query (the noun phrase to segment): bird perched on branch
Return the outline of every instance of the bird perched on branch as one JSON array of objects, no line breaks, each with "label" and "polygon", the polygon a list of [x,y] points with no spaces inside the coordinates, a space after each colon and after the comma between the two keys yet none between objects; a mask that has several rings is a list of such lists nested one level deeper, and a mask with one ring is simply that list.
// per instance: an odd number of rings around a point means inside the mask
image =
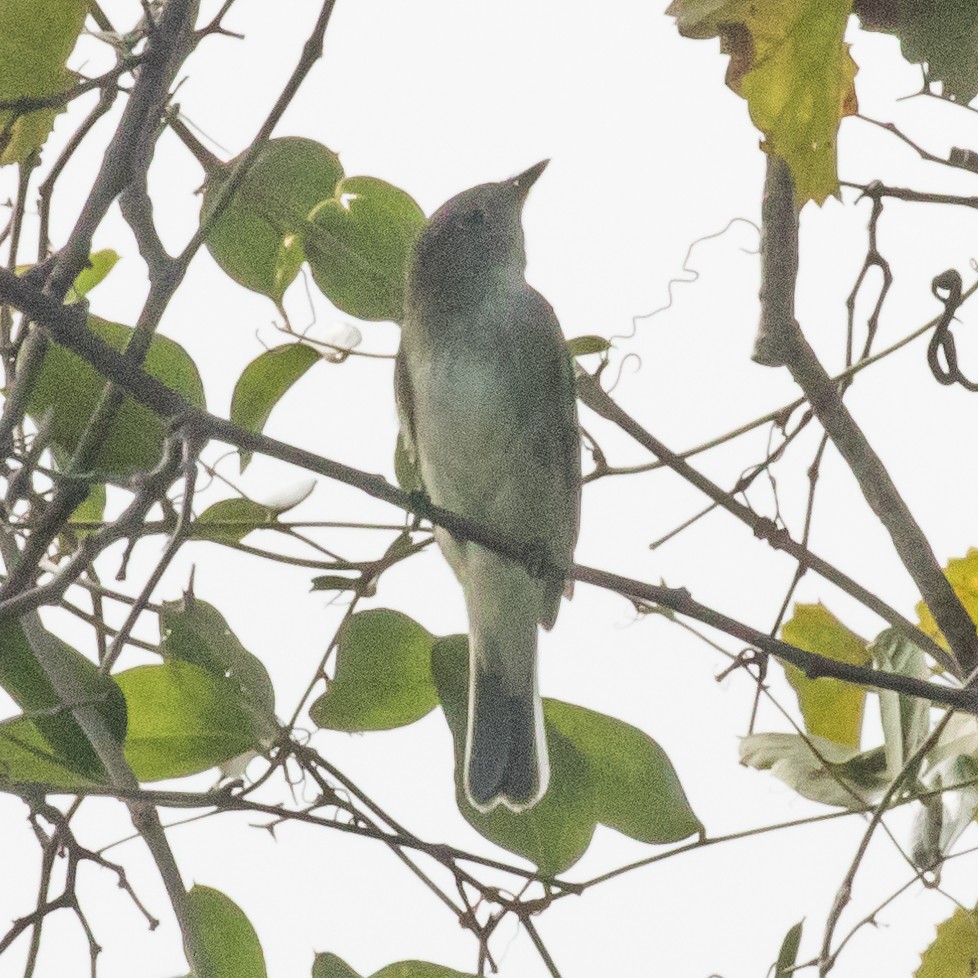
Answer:
[{"label": "bird perched on branch", "polygon": [[527,193],[547,165],[544,160],[512,179],[476,186],[453,197],[434,214],[418,240],[408,275],[403,326],[395,382],[403,440],[432,502],[509,538],[540,558],[536,569],[436,527],[437,541],[464,590],[469,620],[469,706],[463,778],[466,794],[472,806],[485,813],[501,803],[516,812],[532,807],[548,789],[549,767],[536,665],[537,627],[554,625],[578,533],[581,485],[580,448],[572,362],[552,307],[524,278],[526,262],[521,216]]}]

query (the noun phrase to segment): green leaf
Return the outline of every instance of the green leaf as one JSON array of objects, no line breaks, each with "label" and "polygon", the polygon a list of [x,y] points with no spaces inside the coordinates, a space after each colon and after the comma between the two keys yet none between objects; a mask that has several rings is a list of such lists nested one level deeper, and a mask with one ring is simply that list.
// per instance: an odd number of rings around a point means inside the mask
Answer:
[{"label": "green leaf", "polygon": [[914,818],[910,834],[910,856],[913,863],[921,872],[931,872],[939,880],[943,852],[941,842],[945,812],[943,800],[938,796],[930,796],[911,803],[914,810]]},{"label": "green leaf", "polygon": [[312,978],[360,978],[362,977],[336,955],[328,952],[322,952],[315,955],[312,971]]},{"label": "green leaf", "polygon": [[952,916],[938,926],[935,941],[923,952],[920,965],[914,974],[914,978],[973,978],[975,971],[975,963],[978,958],[978,913],[974,910],[968,911],[958,908]]},{"label": "green leaf", "polygon": [[[107,496],[105,483],[97,483],[91,486],[88,496],[74,511],[59,536],[59,546],[63,552],[73,552],[77,547],[80,539],[98,531],[96,528],[87,528],[78,524],[97,524],[103,522]],[[64,453],[56,449],[54,451],[56,468],[62,469],[68,463]]]},{"label": "green leaf", "polygon": [[921,779],[923,790],[940,794],[921,798],[913,829],[913,854],[916,864],[939,874],[939,860],[949,852],[978,813],[978,722],[973,715],[955,714],[942,731],[937,744],[927,754],[925,771]]},{"label": "green leaf", "polygon": [[339,575],[320,575],[312,579],[310,591],[329,591],[333,590],[340,591],[358,591],[361,585],[362,577],[346,577]]},{"label": "green leaf", "polygon": [[[65,65],[82,29],[89,0],[22,0],[0,4],[0,101],[51,96],[70,89],[75,82],[75,75],[67,71]],[[0,111],[0,165],[25,162],[40,149],[50,132],[55,117],[61,109],[40,109],[22,116],[15,121],[11,110]]]},{"label": "green leaf", "polygon": [[800,921],[789,929],[782,943],[777,960],[775,964],[773,978],[791,978],[795,973],[795,968],[802,935],[804,921]]},{"label": "green leaf", "polygon": [[464,973],[442,966],[421,961],[411,960],[389,965],[374,974],[371,978],[477,978],[471,973]]},{"label": "green leaf", "polygon": [[[102,777],[102,767],[91,745],[67,707],[75,704],[94,704],[106,723],[111,734],[121,742],[126,732],[126,709],[118,689],[111,679],[101,674],[95,664],[45,628],[36,613],[29,613],[19,619],[7,616],[0,618],[0,684],[24,712],[48,745],[57,762],[88,778],[98,780]],[[64,703],[40,663],[41,658],[60,678],[60,686],[72,696],[70,703]]]},{"label": "green leaf", "polygon": [[[258,151],[234,196],[209,231],[206,240],[209,251],[224,271],[237,282],[280,303],[285,292],[295,278],[304,259],[299,233],[313,208],[322,201],[331,198],[343,172],[337,155],[314,140],[298,137],[284,137],[271,140]],[[218,190],[227,179],[239,158],[209,176],[202,204],[202,221],[213,206]]]},{"label": "green leaf", "polygon": [[722,52],[731,56],[726,83],[747,101],[752,121],[765,136],[764,149],[783,158],[793,174],[799,203],[813,199],[820,203],[838,191],[837,134],[842,117],[857,112],[854,79],[857,68],[843,39],[853,0],[796,0],[792,3],[758,3],[754,0],[673,0],[666,13],[676,18],[681,35],[692,38],[721,37]]},{"label": "green leaf", "polygon": [[[103,521],[107,497],[106,486],[102,483],[98,483],[92,486],[87,497],[74,511],[69,519],[69,525],[76,523],[99,523]],[[80,536],[96,531],[90,530],[73,528],[73,532]]]},{"label": "green leaf", "polygon": [[567,341],[567,347],[572,357],[577,357],[605,352],[612,347],[610,342],[603,337],[592,335],[587,335],[574,338]]},{"label": "green leaf", "polygon": [[124,747],[127,760],[140,781],[152,781],[185,776],[209,769],[258,746],[258,739],[235,684],[187,662],[170,661],[160,665],[139,666],[114,676],[124,694],[129,712],[129,727]]},{"label": "green leaf", "polygon": [[425,223],[424,214],[414,200],[401,190],[379,179],[368,177],[347,177],[337,185],[335,198],[322,203],[312,213],[302,235],[305,253],[317,286],[337,308],[362,319],[400,321],[403,316],[403,299],[407,266],[414,243]]},{"label": "green leaf", "polygon": [[764,733],[742,737],[740,748],[740,762],[759,770],[768,770],[802,796],[827,805],[852,809],[860,809],[879,800],[888,786],[885,751],[882,747],[862,753],[813,735],[804,738],[796,734]]},{"label": "green leaf", "polygon": [[79,273],[67,295],[67,302],[76,302],[83,298],[106,278],[118,261],[120,256],[114,250],[106,249],[90,254],[86,267]]},{"label": "green leaf", "polygon": [[[915,697],[903,696],[896,692],[882,690],[878,692],[889,774],[891,778],[896,777],[906,762],[923,743],[929,733],[930,723],[930,705],[928,701]],[[884,671],[919,679],[930,678],[923,651],[917,646],[894,629],[887,629],[879,635],[870,648],[878,668]]]},{"label": "green leaf", "polygon": [[238,543],[254,530],[275,526],[279,511],[251,500],[240,498],[221,500],[207,508],[193,523],[190,529],[190,537],[194,539],[228,543]]},{"label": "green leaf", "polygon": [[336,671],[327,691],[310,706],[310,717],[322,728],[347,731],[386,730],[410,724],[431,712],[438,704],[438,696],[431,678],[431,654],[433,638],[424,628],[403,614],[386,609],[375,609],[354,614],[344,625],[338,637]]},{"label": "green leaf", "polygon": [[[389,965],[374,974],[371,978],[477,978],[470,973],[464,973],[438,965],[415,960]],[[312,971],[312,978],[362,978],[359,974],[337,956],[331,953],[321,953],[316,955]]]},{"label": "green leaf", "polygon": [[[247,366],[236,383],[231,403],[230,420],[251,431],[258,433],[262,432],[273,408],[292,386],[297,381],[320,359],[320,355],[310,346],[300,343],[290,343],[264,352]],[[242,473],[250,462],[253,453],[240,449],[240,468]]]},{"label": "green leaf", "polygon": [[[90,255],[86,266],[76,277],[66,296],[66,302],[73,303],[80,301],[106,278],[118,261],[120,256],[114,250],[104,249]],[[26,264],[17,267],[16,272],[18,276],[25,274],[35,266],[31,264]]]},{"label": "green leaf", "polygon": [[859,16],[864,29],[889,33],[899,38],[903,55],[908,61],[925,65],[928,82],[942,82],[944,97],[968,105],[978,94],[978,9],[973,0],[914,0],[913,4],[900,0],[855,0],[853,10]]},{"label": "green leaf", "polygon": [[[786,676],[796,691],[807,732],[857,750],[860,742],[866,692],[863,688],[832,678],[809,679],[796,666],[784,665]],[[836,661],[862,666],[871,662],[871,653],[865,641],[846,627],[821,604],[812,605],[796,604],[793,616],[782,628],[782,639],[802,649]]]},{"label": "green leaf", "polygon": [[187,894],[187,908],[196,956],[197,971],[194,978],[266,978],[267,974],[263,952],[256,932],[242,909],[219,890],[197,884]]},{"label": "green leaf", "polygon": [[[49,434],[54,445],[68,454],[74,451],[93,416],[105,385],[105,379],[84,360],[53,342],[46,351],[39,375],[28,399],[27,412],[37,420],[49,413]],[[126,396],[93,468],[98,475],[118,478],[153,468],[161,457],[167,426],[155,413]],[[180,345],[162,336],[154,336],[145,359],[145,370],[197,407],[204,408],[203,386],[195,364]],[[120,352],[124,350],[133,332],[132,328],[91,316],[88,321],[93,333]]]},{"label": "green leaf", "polygon": [[669,761],[657,745],[637,729],[612,718],[559,701],[544,699],[544,713],[551,770],[550,787],[537,805],[517,815],[501,806],[484,815],[468,805],[461,783],[468,704],[468,657],[466,636],[453,636],[437,641],[432,651],[432,668],[441,703],[455,742],[457,803],[464,817],[486,838],[533,861],[543,873],[553,875],[567,869],[585,853],[598,821],[643,841],[667,842],[682,838],[703,829],[691,811]]},{"label": "green leaf", "polygon": [[595,815],[599,822],[637,840],[654,844],[671,843],[703,831],[703,826],[692,812],[677,774],[663,749],[642,731],[618,719],[558,700],[545,699],[545,718],[550,728],[555,729],[568,739],[586,759]]},{"label": "green leaf", "polygon": [[214,606],[191,595],[185,595],[180,601],[164,602],[159,616],[160,634],[160,650],[165,659],[186,662],[206,670],[215,678],[230,683],[240,695],[242,707],[251,715],[251,727],[263,737],[273,737],[276,730],[274,687],[262,661],[245,648],[231,630],[226,620]]},{"label": "green leaf", "polygon": [[0,723],[0,785],[40,784],[53,788],[69,791],[93,785],[95,781],[76,772],[72,764],[52,753],[52,749],[35,724],[22,716]]}]

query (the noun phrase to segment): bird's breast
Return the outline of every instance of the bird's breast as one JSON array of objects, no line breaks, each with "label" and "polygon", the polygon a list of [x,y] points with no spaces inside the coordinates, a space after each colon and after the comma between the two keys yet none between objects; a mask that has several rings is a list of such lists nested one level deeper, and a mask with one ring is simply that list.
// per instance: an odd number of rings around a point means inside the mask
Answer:
[{"label": "bird's breast", "polygon": [[537,536],[538,509],[561,508],[551,497],[564,492],[561,466],[553,464],[561,451],[559,394],[539,369],[539,359],[527,347],[527,336],[500,329],[490,333],[471,325],[463,333],[443,324],[433,344],[412,344],[406,338],[404,351],[411,383],[415,439],[424,484],[434,503],[475,518],[502,521],[510,532]]}]

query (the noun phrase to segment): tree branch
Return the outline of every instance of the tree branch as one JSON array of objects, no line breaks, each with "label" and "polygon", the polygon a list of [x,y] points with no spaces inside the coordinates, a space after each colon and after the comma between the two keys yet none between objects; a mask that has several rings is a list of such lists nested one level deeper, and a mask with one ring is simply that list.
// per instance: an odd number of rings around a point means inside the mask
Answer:
[{"label": "tree branch", "polygon": [[755,513],[705,476],[644,429],[613,400],[590,375],[579,371],[577,382],[581,401],[604,418],[614,423],[678,474],[752,529],[756,537],[764,540],[775,549],[783,551],[860,601],[947,668],[956,670],[957,665],[947,652],[898,612],[844,573],[794,540],[786,530],[778,528],[772,521]]},{"label": "tree branch", "polygon": [[[22,310],[51,332],[53,338],[89,363],[140,402],[201,438],[212,438],[302,467],[309,471],[354,486],[369,495],[429,519],[456,535],[479,543],[514,560],[524,562],[530,558],[525,547],[496,532],[395,487],[381,478],[254,432],[193,407],[179,395],[136,366],[87,329],[84,311],[58,303],[7,271],[0,268],[0,299]],[[660,604],[719,629],[800,668],[809,677],[828,676],[879,689],[888,689],[978,714],[978,690],[962,690],[832,660],[791,646],[693,601],[686,590],[654,586],[595,569],[576,566],[572,568],[546,567],[551,573],[569,574],[575,578],[628,596]]]},{"label": "tree branch", "polygon": [[[795,321],[780,320],[777,343],[779,356],[810,403],[824,429],[849,467],[871,509],[889,533],[895,549],[948,642],[956,661],[955,675],[970,675],[978,666],[978,631],[941,569],[925,535],[894,484],[885,466],[844,404],[839,386],[830,378]],[[781,208],[767,207],[764,218],[781,220],[791,225],[778,231],[766,231],[773,241],[797,236],[797,225],[793,223],[794,186],[786,166],[781,160],[769,159],[769,173],[779,169],[783,178],[767,185],[768,194],[779,194],[783,199]]]}]

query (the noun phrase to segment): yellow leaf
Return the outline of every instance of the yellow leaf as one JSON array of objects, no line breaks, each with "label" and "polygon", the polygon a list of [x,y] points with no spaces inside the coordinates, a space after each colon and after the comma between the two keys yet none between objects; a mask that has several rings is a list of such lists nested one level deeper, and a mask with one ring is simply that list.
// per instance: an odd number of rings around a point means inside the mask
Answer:
[{"label": "yellow leaf", "polygon": [[[963,558],[954,558],[949,561],[944,572],[955,593],[961,601],[970,618],[978,623],[978,549],[971,548]],[[924,602],[919,602],[916,606],[921,630],[940,644],[945,650],[949,647],[932,614]]]},{"label": "yellow leaf", "polygon": [[[784,665],[787,678],[796,691],[807,731],[841,745],[859,749],[865,697],[864,688],[831,678],[808,679],[801,670],[793,666]],[[781,639],[804,650],[841,662],[862,666],[869,664],[871,654],[865,641],[846,627],[822,604],[808,605],[800,604],[795,606],[793,618],[782,626]]]},{"label": "yellow leaf", "polygon": [[764,148],[786,160],[792,172],[799,205],[811,198],[819,203],[838,191],[836,135],[842,118],[856,112],[854,81],[856,66],[843,39],[853,0],[674,0],[666,13],[675,17],[681,34],[695,38],[720,37],[722,50],[731,56],[726,83],[747,100],[752,121],[765,134]]},{"label": "yellow leaf", "polygon": [[920,966],[914,974],[914,978],[974,978],[978,961],[978,913],[958,908],[952,916],[938,926],[935,940],[923,953]]}]

